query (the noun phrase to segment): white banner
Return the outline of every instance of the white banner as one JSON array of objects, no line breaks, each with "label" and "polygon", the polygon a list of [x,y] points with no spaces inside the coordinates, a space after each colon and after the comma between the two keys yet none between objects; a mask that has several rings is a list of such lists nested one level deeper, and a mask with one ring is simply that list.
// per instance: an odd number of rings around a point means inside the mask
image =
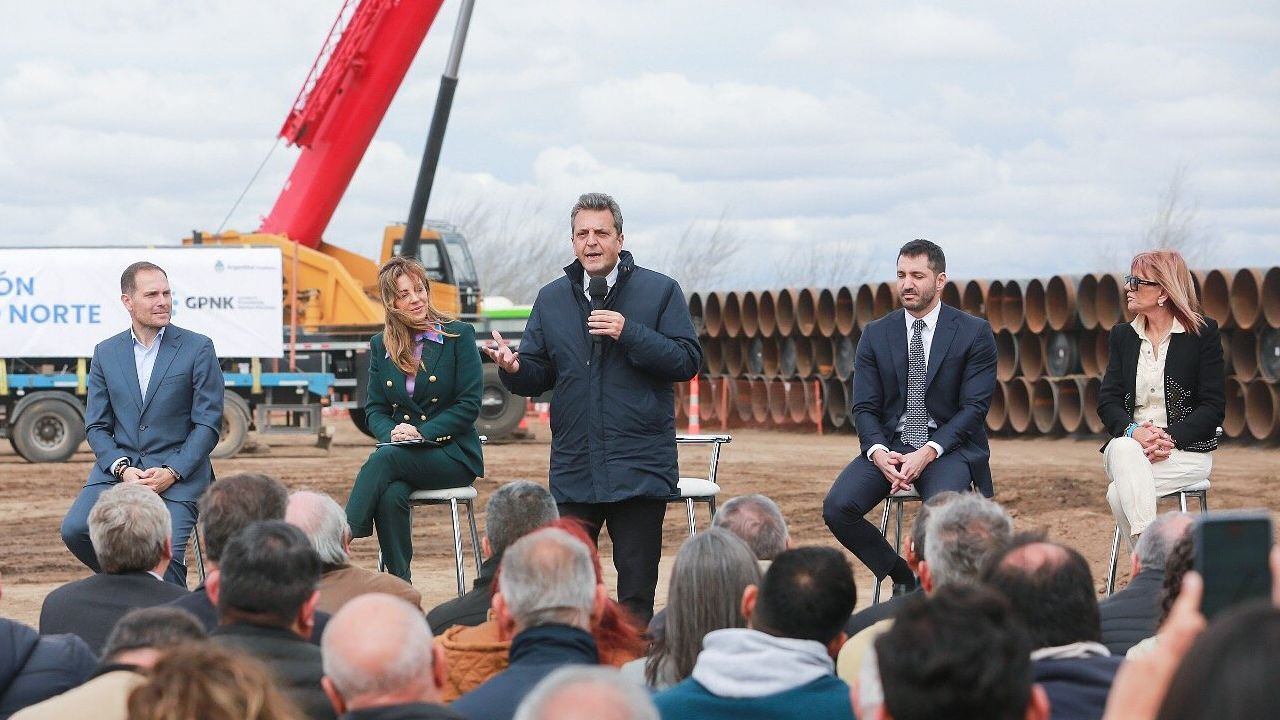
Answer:
[{"label": "white banner", "polygon": [[281,254],[278,248],[211,247],[119,248],[0,248],[0,358],[91,357],[95,344],[130,327],[131,320],[120,299],[120,276],[125,268],[136,261],[151,261],[165,270],[173,293],[173,324],[211,337],[219,357],[281,357],[283,353],[282,288]]}]

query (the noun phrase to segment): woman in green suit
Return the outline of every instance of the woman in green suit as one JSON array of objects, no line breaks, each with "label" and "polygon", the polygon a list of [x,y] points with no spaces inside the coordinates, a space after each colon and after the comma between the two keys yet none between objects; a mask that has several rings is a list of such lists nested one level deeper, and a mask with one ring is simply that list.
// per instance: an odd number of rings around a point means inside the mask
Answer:
[{"label": "woman in green suit", "polygon": [[367,426],[380,442],[425,439],[439,446],[383,446],[375,449],[358,474],[345,509],[353,537],[367,537],[376,531],[384,563],[390,573],[409,581],[412,546],[408,498],[413,491],[467,486],[484,473],[480,440],[473,426],[479,413],[483,375],[473,327],[442,314],[431,303],[429,281],[424,268],[414,260],[397,256],[386,263],[379,272],[379,285],[386,316],[384,331],[371,338],[368,393],[365,408]]}]

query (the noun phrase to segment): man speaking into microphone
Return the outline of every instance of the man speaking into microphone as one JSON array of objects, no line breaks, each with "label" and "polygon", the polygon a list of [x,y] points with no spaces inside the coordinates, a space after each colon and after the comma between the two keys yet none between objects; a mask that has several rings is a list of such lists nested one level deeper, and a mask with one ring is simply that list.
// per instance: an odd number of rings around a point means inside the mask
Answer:
[{"label": "man speaking into microphone", "polygon": [[500,368],[502,381],[513,393],[533,397],[553,388],[550,415],[552,438],[549,475],[550,488],[562,515],[584,519],[594,540],[606,524],[613,543],[619,600],[645,623],[652,617],[662,540],[661,529],[667,501],[675,493],[679,475],[675,439],[673,383],[690,380],[701,367],[702,354],[681,288],[672,278],[636,265],[630,252],[624,251],[623,220],[618,204],[605,193],[582,194],[571,211],[572,245],[577,259],[564,269],[566,274],[540,289],[517,352],[511,350],[496,331],[486,352]]}]

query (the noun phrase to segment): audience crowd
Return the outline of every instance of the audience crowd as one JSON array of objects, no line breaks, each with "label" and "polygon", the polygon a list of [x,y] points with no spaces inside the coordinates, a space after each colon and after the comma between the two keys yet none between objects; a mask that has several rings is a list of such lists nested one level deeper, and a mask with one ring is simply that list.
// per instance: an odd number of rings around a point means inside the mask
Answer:
[{"label": "audience crowd", "polygon": [[[1015,521],[998,503],[974,493],[941,493],[921,505],[906,543],[905,558],[920,586],[854,613],[858,595],[846,553],[826,547],[795,547],[778,505],[759,494],[724,503],[711,528],[686,539],[673,562],[665,607],[646,626],[609,595],[596,547],[578,520],[560,517],[546,488],[523,480],[500,486],[487,500],[482,548],[486,559],[471,591],[423,613],[421,594],[404,580],[352,564],[346,513],[331,497],[307,490],[289,494],[278,479],[244,473],[216,481],[199,501],[199,538],[205,581],[191,593],[162,580],[171,559],[170,516],[154,491],[127,483],[103,492],[87,521],[102,572],[49,593],[36,630],[0,619],[0,718],[138,720],[185,718],[275,720],[605,720],[881,718],[1114,719],[1265,718],[1280,704],[1280,589],[1270,602],[1243,603],[1208,622],[1199,612],[1204,583],[1196,572],[1189,514],[1162,514],[1136,539],[1128,586],[1101,601],[1089,565],[1079,552]],[[1271,573],[1280,588],[1280,551],[1271,553]]]}]

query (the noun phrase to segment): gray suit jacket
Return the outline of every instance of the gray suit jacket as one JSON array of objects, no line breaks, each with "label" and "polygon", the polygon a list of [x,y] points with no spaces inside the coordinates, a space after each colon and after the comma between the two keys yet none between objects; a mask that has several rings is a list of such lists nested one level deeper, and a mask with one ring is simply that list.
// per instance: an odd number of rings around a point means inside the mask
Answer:
[{"label": "gray suit jacket", "polygon": [[104,340],[95,348],[89,374],[86,420],[87,439],[97,458],[85,486],[118,482],[109,469],[118,458],[127,457],[133,466],[145,469],[166,465],[174,469],[182,478],[162,494],[167,500],[189,502],[197,500],[213,477],[209,455],[219,438],[223,408],[224,379],[210,338],[169,324],[164,333],[144,400],[140,391],[130,330]]}]

